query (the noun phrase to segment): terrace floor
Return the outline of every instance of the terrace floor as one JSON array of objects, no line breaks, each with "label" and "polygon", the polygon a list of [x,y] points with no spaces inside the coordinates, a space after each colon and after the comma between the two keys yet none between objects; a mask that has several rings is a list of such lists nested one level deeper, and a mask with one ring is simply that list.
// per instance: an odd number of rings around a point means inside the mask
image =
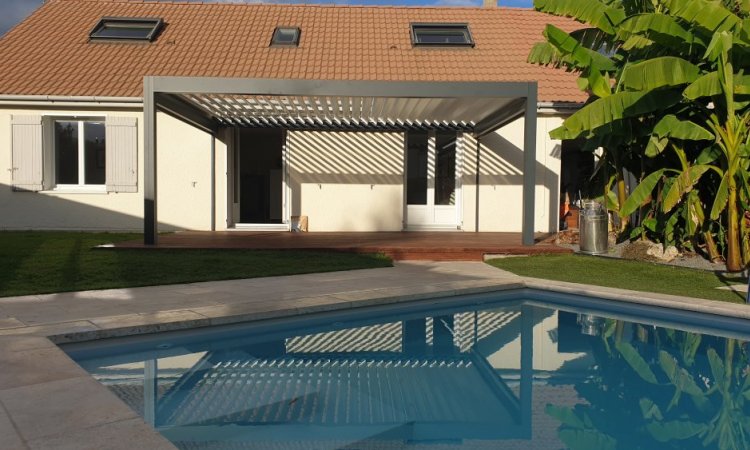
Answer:
[{"label": "terrace floor", "polygon": [[[217,248],[340,251],[363,253],[382,253],[396,260],[471,261],[482,261],[485,255],[525,255],[545,253],[570,253],[569,249],[556,246],[553,242],[554,234],[537,234],[535,246],[522,246],[521,233],[469,232],[320,232],[301,233],[279,232],[223,231],[210,232],[196,231],[185,231],[169,234],[160,235],[157,248]],[[149,248],[140,241],[128,241],[115,244],[119,248]]]}]

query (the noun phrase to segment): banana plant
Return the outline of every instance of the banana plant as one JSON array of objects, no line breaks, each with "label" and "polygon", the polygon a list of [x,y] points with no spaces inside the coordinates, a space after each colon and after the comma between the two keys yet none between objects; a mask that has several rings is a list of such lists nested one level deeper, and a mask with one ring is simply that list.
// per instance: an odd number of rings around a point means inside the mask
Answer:
[{"label": "banana plant", "polygon": [[599,449],[668,448],[676,449],[695,448],[713,448],[721,450],[750,449],[750,366],[745,345],[733,339],[703,338],[700,334],[628,324],[637,340],[632,343],[614,337],[615,320],[608,320],[601,338],[601,346],[594,346],[596,361],[593,371],[584,383],[576,384],[576,389],[587,401],[572,408],[547,404],[546,413],[560,421],[558,437],[571,450]]}]

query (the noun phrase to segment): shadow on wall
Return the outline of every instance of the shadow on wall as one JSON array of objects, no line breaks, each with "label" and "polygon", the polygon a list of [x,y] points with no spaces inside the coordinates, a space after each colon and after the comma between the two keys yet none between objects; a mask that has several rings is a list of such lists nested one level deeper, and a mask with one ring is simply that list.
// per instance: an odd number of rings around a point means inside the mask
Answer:
[{"label": "shadow on wall", "polygon": [[[523,186],[523,149],[517,146],[497,133],[492,133],[481,138],[481,147],[479,159],[479,186]],[[547,213],[549,230],[557,230],[558,226],[559,202],[559,174],[537,161],[536,166],[536,186],[547,188],[548,197]],[[462,185],[476,186],[476,140],[470,137],[467,141],[468,149],[465,165],[467,170],[462,179]],[[556,145],[548,156],[559,160],[561,154],[559,145]],[[535,227],[540,230],[540,223]]]},{"label": "shadow on wall", "polygon": [[308,131],[288,133],[287,144],[290,150],[290,181],[292,193],[292,215],[304,214],[310,216],[311,230],[326,231],[400,231],[403,227],[403,134],[398,132],[325,132]]},{"label": "shadow on wall", "polygon": [[[58,195],[45,193],[13,191],[9,185],[0,184],[0,230],[63,230],[86,231],[143,231],[143,199],[141,194],[67,194],[70,195],[80,195],[81,201],[75,201],[63,198]],[[102,205],[107,203],[108,198],[120,206],[126,205],[140,212],[142,215],[128,214],[112,210]],[[159,231],[175,231],[185,229],[169,223],[159,222]],[[92,198],[101,205],[91,205],[84,201]],[[128,196],[133,198],[125,201],[121,198],[116,200],[115,196]]]}]

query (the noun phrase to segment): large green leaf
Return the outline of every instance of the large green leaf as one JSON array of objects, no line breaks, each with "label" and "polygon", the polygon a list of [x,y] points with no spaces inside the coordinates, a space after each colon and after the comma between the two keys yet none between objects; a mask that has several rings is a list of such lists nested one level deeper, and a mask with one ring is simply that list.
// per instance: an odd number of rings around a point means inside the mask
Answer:
[{"label": "large green leaf", "polygon": [[707,428],[707,424],[698,423],[687,421],[672,421],[668,422],[652,422],[646,425],[646,428],[653,438],[660,442],[671,442],[677,440],[685,440],[704,432]]},{"label": "large green leaf", "polygon": [[653,90],[644,92],[634,91],[625,91],[616,93],[604,98],[597,99],[585,106],[565,120],[562,126],[551,131],[550,136],[554,139],[575,139],[585,132],[589,132],[618,120],[630,117],[634,117],[653,112],[673,105],[679,102],[681,95],[672,90]]},{"label": "large green leaf", "polygon": [[548,403],[545,408],[545,412],[550,416],[558,420],[563,424],[575,428],[583,429],[585,425],[581,419],[569,408],[557,406]]},{"label": "large green leaf", "polygon": [[724,382],[725,372],[725,368],[724,364],[721,359],[717,353],[713,348],[709,348],[707,352],[708,359],[711,370],[713,377],[713,382],[716,384],[720,384]]},{"label": "large green leaf", "polygon": [[684,140],[692,140],[696,141],[703,140],[712,140],[715,138],[714,134],[694,122],[687,120],[682,120],[671,114],[663,117],[654,127],[653,134],[661,138],[668,137]]},{"label": "large green leaf", "polygon": [[689,395],[698,397],[703,395],[704,393],[696,383],[692,376],[683,368],[678,366],[673,356],[667,352],[662,350],[659,353],[660,366],[671,382],[680,392],[683,392]]},{"label": "large green leaf", "polygon": [[589,24],[600,29],[609,34],[615,35],[615,26],[621,22],[625,17],[625,13],[623,9],[613,7],[605,4],[597,0],[534,0],[534,8],[543,12],[559,16],[571,17],[581,22]]},{"label": "large green leaf", "polygon": [[617,446],[615,439],[607,435],[596,430],[590,429],[580,430],[582,429],[563,429],[558,432],[558,436],[567,448],[578,450],[615,450]]},{"label": "large green leaf", "polygon": [[658,43],[675,49],[683,49],[692,45],[699,44],[705,47],[705,43],[683,27],[673,18],[667,15],[659,13],[646,13],[634,15],[629,17],[620,24],[618,35],[621,39],[626,39],[631,34],[640,35]]},{"label": "large green leaf", "polygon": [[623,204],[619,212],[620,217],[627,217],[638,209],[649,197],[663,175],[666,169],[660,169],[650,174],[641,181],[626,200]]},{"label": "large green leaf", "polygon": [[710,97],[720,95],[722,91],[721,83],[717,72],[711,72],[701,76],[693,82],[684,90],[683,95],[687,98],[693,100],[702,97]]},{"label": "large green leaf", "polygon": [[740,18],[727,9],[719,1],[699,0],[667,0],[666,3],[669,9],[669,15],[682,19],[687,22],[698,26],[702,28],[710,34],[717,32],[733,30],[740,22]]},{"label": "large green leaf", "polygon": [[718,220],[720,215],[726,207],[728,200],[728,175],[731,176],[731,174],[725,173],[721,180],[718,188],[716,192],[710,215],[711,220]]},{"label": "large green leaf", "polygon": [[615,69],[614,62],[606,56],[598,52],[585,47],[581,43],[568,33],[550,24],[545,27],[543,34],[550,44],[557,48],[560,53],[564,55],[570,55],[576,66],[582,69],[589,68],[593,65],[601,70],[610,71]]},{"label": "large green leaf", "polygon": [[666,56],[649,59],[641,62],[627,65],[623,71],[620,80],[623,86],[627,87],[633,90],[642,91],[655,89],[667,86],[676,86],[691,83],[698,78],[700,70],[697,66],[684,59],[672,56]]},{"label": "large green leaf", "polygon": [[662,207],[663,212],[669,212],[678,204],[684,195],[692,190],[694,185],[699,181],[701,176],[711,168],[707,165],[695,165],[690,167],[687,171],[683,171],[677,178],[675,182],[671,185],[669,189],[664,192]]},{"label": "large green leaf", "polygon": [[652,384],[657,384],[656,376],[650,368],[648,364],[633,346],[626,342],[618,342],[615,346],[616,348],[622,355],[625,360],[642,379]]}]

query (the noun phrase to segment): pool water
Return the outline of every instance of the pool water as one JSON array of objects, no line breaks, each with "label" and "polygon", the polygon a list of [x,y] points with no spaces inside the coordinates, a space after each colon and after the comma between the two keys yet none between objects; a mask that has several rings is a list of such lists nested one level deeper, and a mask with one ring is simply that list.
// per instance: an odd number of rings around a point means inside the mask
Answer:
[{"label": "pool water", "polygon": [[523,290],[519,292],[469,296],[212,328],[69,345],[62,348],[180,449],[562,449],[750,449],[750,385],[746,322],[607,301]]}]

